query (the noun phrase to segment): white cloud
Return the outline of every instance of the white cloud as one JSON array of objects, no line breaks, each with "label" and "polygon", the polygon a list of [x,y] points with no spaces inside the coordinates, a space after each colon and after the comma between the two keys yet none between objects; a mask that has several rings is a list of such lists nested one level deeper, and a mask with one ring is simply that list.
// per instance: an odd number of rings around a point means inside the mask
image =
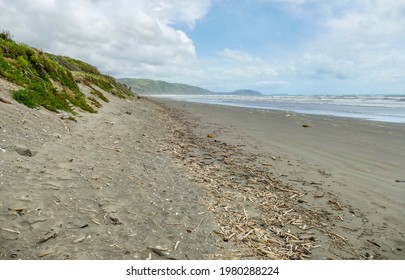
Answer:
[{"label": "white cloud", "polygon": [[308,84],[310,90],[315,84],[322,88],[329,88],[334,87],[349,93],[352,88],[365,93],[380,91],[380,93],[389,93],[393,90],[398,93],[404,93],[404,76],[403,65],[405,65],[405,0],[359,0],[357,1],[350,1],[351,5],[347,5],[341,1],[327,1],[328,5],[317,6],[307,13],[318,13],[317,20],[319,28],[318,34],[308,42],[303,50],[283,62],[283,66],[289,64],[294,66],[292,71],[285,71],[279,70],[281,76],[286,75],[296,79],[295,82],[304,82]]},{"label": "white cloud", "polygon": [[196,53],[193,41],[183,32],[172,27],[176,23],[188,24],[191,28],[196,21],[205,15],[208,10],[210,4],[209,0],[184,1],[180,0],[167,1],[161,0],[68,0],[16,0],[12,1],[0,0],[0,27],[11,32],[16,40],[27,43],[47,51],[75,57],[97,65],[99,69],[121,76],[127,74],[133,76],[133,73],[143,73],[151,76],[165,66],[175,64],[179,67],[188,65],[196,59]]},{"label": "white cloud", "polygon": [[233,49],[225,48],[213,59],[209,61],[200,62],[194,66],[195,68],[187,73],[183,73],[183,78],[186,77],[186,80],[206,87],[216,91],[228,91],[243,88],[254,88],[258,90],[282,84],[275,81],[278,74],[273,62],[266,60],[247,52]]},{"label": "white cloud", "polygon": [[397,68],[395,60],[405,62],[405,1],[395,1],[380,0],[376,1],[360,1],[356,9],[349,11],[341,16],[332,18],[325,23],[329,29],[327,33],[321,36],[315,46],[331,57],[335,57],[336,64],[343,59],[352,62],[360,75],[366,75],[372,78],[378,78],[367,71],[378,71],[377,75],[383,74],[386,70],[391,71]]}]

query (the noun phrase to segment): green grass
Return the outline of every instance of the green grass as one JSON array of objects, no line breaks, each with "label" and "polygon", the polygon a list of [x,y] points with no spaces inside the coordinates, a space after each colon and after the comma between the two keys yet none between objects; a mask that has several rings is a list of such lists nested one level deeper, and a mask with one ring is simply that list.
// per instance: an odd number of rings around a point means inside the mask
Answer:
[{"label": "green grass", "polygon": [[[30,47],[24,44],[18,44],[11,39],[11,35],[7,32],[0,33],[0,34],[0,76],[22,87],[22,89],[13,92],[13,98],[19,102],[31,108],[43,107],[52,111],[65,111],[73,113],[76,107],[92,113],[96,113],[95,107],[99,107],[100,103],[95,99],[90,99],[91,106],[88,102],[89,100],[80,90],[77,83],[71,71],[79,72],[83,78],[84,82],[93,88],[92,84],[96,85],[102,89],[115,95],[124,98],[132,95],[125,87],[116,82],[114,78],[101,74],[94,66],[72,58],[45,53]],[[95,96],[106,102],[110,101],[100,92],[95,90]]]},{"label": "green grass", "polygon": [[104,94],[97,90],[92,87],[93,91],[92,89],[91,94],[95,95],[102,100],[103,100],[103,101],[108,103],[109,101],[109,100]]},{"label": "green grass", "polygon": [[101,108],[102,106],[102,105],[98,100],[93,97],[89,96],[91,97],[88,97],[88,98],[94,107],[95,106],[97,108]]}]

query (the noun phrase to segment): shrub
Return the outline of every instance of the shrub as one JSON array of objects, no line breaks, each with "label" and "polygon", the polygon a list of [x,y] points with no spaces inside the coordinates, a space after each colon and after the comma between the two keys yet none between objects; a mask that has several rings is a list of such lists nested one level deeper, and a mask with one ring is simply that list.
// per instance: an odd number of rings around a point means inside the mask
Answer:
[{"label": "shrub", "polygon": [[5,30],[3,30],[0,34],[0,39],[5,40],[7,41],[12,39],[12,35],[9,31]]},{"label": "shrub", "polygon": [[13,92],[13,98],[17,101],[31,108],[35,108],[39,105],[36,99],[34,93],[33,95],[32,91],[25,89],[21,89],[23,90],[18,90]]}]

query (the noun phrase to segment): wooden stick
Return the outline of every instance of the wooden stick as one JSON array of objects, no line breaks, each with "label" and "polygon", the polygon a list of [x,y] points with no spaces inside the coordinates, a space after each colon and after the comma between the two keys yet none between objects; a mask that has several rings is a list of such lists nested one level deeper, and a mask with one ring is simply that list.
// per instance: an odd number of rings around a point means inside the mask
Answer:
[{"label": "wooden stick", "polygon": [[177,249],[180,242],[181,241],[177,241],[174,247],[174,251],[176,251],[176,249]]},{"label": "wooden stick", "polygon": [[203,221],[203,219],[201,219],[197,226],[193,231],[194,232],[197,230]]},{"label": "wooden stick", "polygon": [[5,228],[0,228],[1,230],[13,233],[20,234],[20,232],[18,231]]},{"label": "wooden stick", "polygon": [[375,242],[368,239],[367,240],[368,242],[378,247],[382,247],[380,245]]},{"label": "wooden stick", "polygon": [[287,236],[292,238],[296,240],[301,240],[299,238],[294,235],[287,232],[285,232],[284,235],[288,235]]},{"label": "wooden stick", "polygon": [[239,238],[239,241],[241,241],[251,234],[253,231],[254,230],[250,230],[250,231],[246,233],[246,234]]},{"label": "wooden stick", "polygon": [[296,182],[304,183],[308,183],[308,181],[302,180],[293,179],[289,179],[289,181]]},{"label": "wooden stick", "polygon": [[347,238],[344,237],[340,235],[333,232],[331,232],[329,233],[341,239],[346,243],[347,243]]},{"label": "wooden stick", "polygon": [[92,221],[91,219],[92,222],[98,225],[101,225],[99,222],[93,219]]}]

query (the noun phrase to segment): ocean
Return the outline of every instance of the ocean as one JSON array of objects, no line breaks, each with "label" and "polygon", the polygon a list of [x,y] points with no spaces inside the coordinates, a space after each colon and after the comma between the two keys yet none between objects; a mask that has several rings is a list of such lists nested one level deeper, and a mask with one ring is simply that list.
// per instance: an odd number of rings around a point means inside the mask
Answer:
[{"label": "ocean", "polygon": [[396,123],[405,123],[405,95],[341,95],[337,96],[325,95],[303,95],[293,96],[289,95],[277,96],[273,95],[257,96],[210,95],[160,95],[154,97],[167,98],[182,101],[241,107],[279,110],[291,112],[318,115],[322,115],[353,118],[374,121]]}]

